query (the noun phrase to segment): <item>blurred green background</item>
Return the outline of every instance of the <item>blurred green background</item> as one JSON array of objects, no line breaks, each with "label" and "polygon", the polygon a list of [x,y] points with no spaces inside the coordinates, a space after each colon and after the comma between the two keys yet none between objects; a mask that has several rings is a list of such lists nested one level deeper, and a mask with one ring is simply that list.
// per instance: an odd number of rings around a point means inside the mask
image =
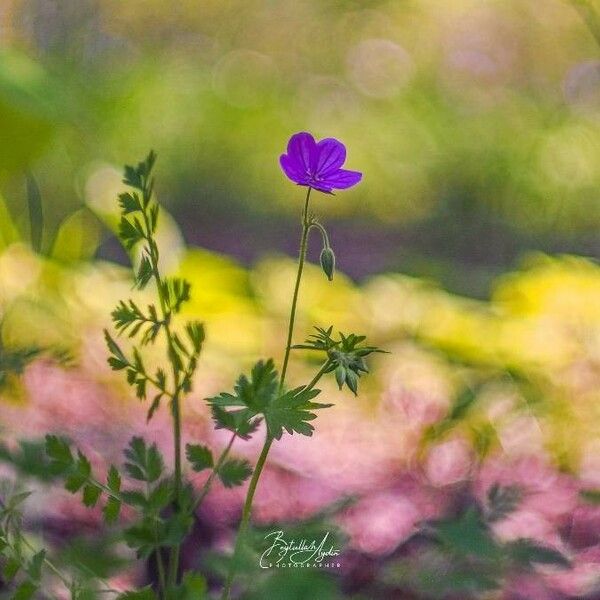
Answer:
[{"label": "blurred green background", "polygon": [[[377,355],[357,401],[343,399],[332,380],[323,390],[335,405],[306,447],[291,437],[273,460],[257,512],[261,522],[294,520],[348,494],[357,494],[361,504],[341,523],[350,540],[346,569],[335,581],[318,572],[301,573],[295,584],[279,574],[262,582],[252,569],[250,595],[297,598],[322,587],[322,599],[367,592],[365,598],[466,598],[464,589],[478,588],[468,597],[492,599],[489,589],[506,589],[503,598],[596,598],[600,587],[600,270],[600,45],[600,26],[590,11],[600,0],[345,0],[0,0],[0,378],[3,434],[26,439],[59,429],[111,461],[146,411],[107,366],[102,331],[117,300],[132,295],[144,305],[151,291],[133,292],[130,271],[113,263],[129,261],[113,235],[122,165],[142,159],[152,147],[157,153],[157,199],[175,219],[161,218],[161,266],[192,281],[193,299],[186,315],[206,322],[208,338],[193,396],[186,407],[185,436],[221,446],[202,398],[216,394],[258,357],[282,355],[304,194],[284,177],[277,162],[291,133],[306,129],[318,138],[336,136],[348,146],[347,167],[365,172],[362,184],[336,196],[315,194],[313,208],[328,226],[340,272],[331,285],[313,263],[305,269],[296,334],[301,340],[315,324],[363,333],[391,354]],[[527,536],[567,553],[575,567],[566,573],[545,572],[527,588],[505,563],[480,555],[480,533],[469,506],[491,515],[495,485],[525,490],[519,511],[489,528],[501,543]],[[241,500],[217,489],[201,515],[200,541],[213,549],[232,531]],[[87,531],[86,518],[70,502],[50,496],[43,517],[58,531]],[[456,532],[447,557],[412,536],[435,516]],[[294,379],[314,369],[307,356],[295,356],[290,367]],[[160,420],[147,434],[169,448],[168,429]],[[148,577],[139,572],[127,585],[142,585]],[[204,546],[189,561],[201,565]],[[316,263],[317,243],[308,257]]]},{"label": "blurred green background", "polygon": [[[44,247],[50,248],[62,222],[80,208],[103,181],[104,167],[137,160],[152,146],[160,156],[159,196],[180,223],[187,242],[233,255],[248,265],[273,248],[294,255],[302,192],[292,187],[279,170],[278,159],[291,132],[308,129],[318,137],[338,136],[349,147],[348,167],[364,171],[364,184],[336,197],[319,197],[318,210],[329,222],[341,269],[359,280],[372,273],[398,270],[439,280],[450,290],[485,299],[494,276],[513,268],[526,251],[566,252],[597,257],[600,251],[598,185],[600,181],[600,66],[597,44],[573,3],[556,0],[454,1],[448,4],[433,0],[358,1],[348,0],[184,0],[175,4],[156,0],[4,0],[0,9],[0,166],[3,195],[19,228],[28,228],[23,172],[30,170],[39,182],[45,211]],[[99,257],[121,258],[117,245],[101,233]],[[78,214],[91,228],[94,219]]]}]

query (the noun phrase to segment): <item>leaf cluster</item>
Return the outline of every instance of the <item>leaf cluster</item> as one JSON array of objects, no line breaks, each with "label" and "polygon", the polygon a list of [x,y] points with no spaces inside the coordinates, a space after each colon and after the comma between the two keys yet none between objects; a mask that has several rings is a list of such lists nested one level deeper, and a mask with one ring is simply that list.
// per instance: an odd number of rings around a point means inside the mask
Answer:
[{"label": "leaf cluster", "polygon": [[219,464],[215,461],[212,451],[207,447],[202,445],[186,444],[186,456],[194,472],[199,473],[207,469],[213,469],[225,487],[229,488],[240,485],[252,474],[252,468],[247,460],[232,458],[228,458]]},{"label": "leaf cluster", "polygon": [[217,427],[229,429],[235,431],[241,430],[246,436],[256,428],[259,419],[264,418],[270,436],[278,441],[286,430],[289,434],[297,433],[311,437],[314,428],[309,422],[315,419],[316,415],[313,410],[325,408],[332,405],[311,402],[321,391],[304,385],[288,391],[279,392],[279,380],[273,361],[258,361],[252,369],[249,377],[243,374],[238,379],[234,387],[233,393],[224,393],[208,399]]},{"label": "leaf cluster", "polygon": [[333,372],[340,390],[345,384],[356,396],[358,392],[358,381],[361,375],[369,371],[365,358],[372,353],[384,353],[385,351],[373,346],[364,345],[367,336],[357,335],[353,333],[346,335],[340,332],[337,339],[332,337],[333,325],[327,329],[315,327],[316,333],[311,335],[303,344],[294,345],[293,349],[300,349],[324,352],[327,356],[328,364],[325,370],[326,373]]}]

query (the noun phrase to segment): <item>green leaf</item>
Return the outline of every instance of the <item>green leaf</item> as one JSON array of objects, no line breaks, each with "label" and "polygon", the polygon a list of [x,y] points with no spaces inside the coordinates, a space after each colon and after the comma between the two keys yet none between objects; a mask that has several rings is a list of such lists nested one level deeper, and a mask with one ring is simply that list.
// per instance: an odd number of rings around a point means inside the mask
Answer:
[{"label": "green leaf", "polygon": [[160,393],[155,396],[147,413],[146,420],[147,423],[151,420],[155,413],[160,407],[160,405],[163,395],[164,394]]},{"label": "green leaf", "polygon": [[186,455],[188,460],[192,466],[192,469],[197,472],[201,472],[202,470],[214,467],[214,462],[213,455],[210,449],[206,446],[187,444],[186,447]]},{"label": "green leaf", "polygon": [[41,550],[33,556],[27,569],[27,573],[33,580],[37,582],[41,579],[42,569],[46,555],[46,550]]},{"label": "green leaf", "polygon": [[162,509],[166,507],[171,503],[173,496],[173,490],[171,482],[168,480],[163,480],[152,490],[148,497],[146,506],[147,510],[159,513]]},{"label": "green leaf", "polygon": [[249,414],[242,411],[227,411],[219,406],[215,405],[211,407],[212,415],[216,429],[227,429],[236,433],[240,439],[248,440],[257,429],[262,419],[260,418],[252,418]]},{"label": "green leaf", "polygon": [[106,523],[110,524],[116,522],[119,516],[121,508],[121,502],[113,497],[109,497],[103,509],[103,515]]},{"label": "green leaf", "polygon": [[107,346],[111,355],[107,361],[113,370],[123,370],[131,365],[118,345],[110,335],[108,331],[104,329],[104,334]]},{"label": "green leaf", "polygon": [[167,300],[167,304],[170,312],[177,313],[180,311],[182,304],[190,300],[190,296],[191,286],[189,282],[180,278],[165,278],[162,282],[162,294]]},{"label": "green leaf", "polygon": [[10,600],[30,600],[39,589],[37,585],[30,581],[27,581],[20,584],[15,591]]},{"label": "green leaf", "polygon": [[153,275],[153,269],[152,264],[149,257],[145,253],[140,262],[138,270],[136,274],[136,285],[138,289],[144,289],[150,281]]},{"label": "green leaf", "polygon": [[197,573],[187,572],[184,576],[181,585],[167,594],[167,600],[202,600],[206,598],[207,590],[207,585],[205,579]]},{"label": "green leaf", "polygon": [[75,462],[70,449],[69,443],[64,439],[54,435],[46,435],[45,439],[46,441],[46,452],[49,457],[55,464],[66,468],[70,467]]},{"label": "green leaf", "polygon": [[91,475],[91,465],[88,458],[80,451],[78,451],[78,458],[73,472],[69,474],[65,482],[65,488],[72,493],[76,493],[78,491],[88,482]]},{"label": "green leaf", "polygon": [[136,490],[123,490],[121,493],[121,497],[124,502],[132,506],[146,507],[148,503],[146,496],[140,491]]},{"label": "green leaf", "polygon": [[219,477],[225,487],[229,488],[240,485],[252,474],[252,468],[247,460],[233,459],[229,459],[223,463],[218,472]]},{"label": "green leaf", "polygon": [[33,250],[37,253],[41,253],[42,245],[43,225],[44,223],[41,196],[36,180],[31,173],[26,173],[27,200],[29,212],[30,230],[30,237]]},{"label": "green leaf", "polygon": [[101,494],[101,488],[93,484],[89,484],[84,487],[83,494],[83,502],[85,506],[90,507],[94,507],[97,503]]},{"label": "green leaf", "polygon": [[140,203],[139,195],[136,193],[125,192],[118,195],[118,202],[122,212],[124,216],[125,215],[142,210],[142,207]]},{"label": "green leaf", "polygon": [[254,418],[261,414],[264,415],[269,434],[276,439],[280,439],[284,430],[291,434],[295,433],[311,436],[314,429],[308,422],[316,418],[313,409],[325,408],[330,405],[312,403],[311,399],[320,394],[319,390],[300,387],[279,396],[279,386],[277,373],[272,360],[266,362],[260,361],[254,365],[249,378],[241,374],[234,387],[234,394],[222,393],[218,396],[208,399],[213,411],[213,415],[218,427],[224,427],[235,431],[239,426],[246,435],[255,430],[257,423]]},{"label": "green leaf", "polygon": [[205,332],[203,324],[199,322],[191,322],[186,325],[186,331],[187,335],[191,342],[194,349],[196,355],[200,354],[203,343],[205,339]]},{"label": "green leaf", "polygon": [[138,219],[134,217],[132,221],[125,217],[122,217],[119,224],[119,236],[128,250],[132,250],[141,240],[145,239],[145,233],[141,224]]},{"label": "green leaf", "polygon": [[511,559],[523,566],[530,567],[534,564],[541,564],[554,565],[565,568],[571,567],[570,561],[560,552],[552,548],[543,546],[534,540],[522,538],[504,545],[506,550]]},{"label": "green leaf", "polygon": [[312,410],[330,407],[332,404],[317,404],[310,401],[321,392],[317,389],[307,389],[303,386],[285,393],[278,399],[273,400],[264,412],[266,422],[269,433],[274,439],[281,439],[284,429],[290,434],[297,433],[308,436],[312,435],[314,428],[309,422],[316,418],[316,414]]},{"label": "green leaf", "polygon": [[456,519],[440,521],[434,525],[434,531],[437,538],[450,550],[459,554],[482,558],[497,559],[501,551],[492,537],[489,530],[478,513],[474,508],[469,508]]},{"label": "green leaf", "polygon": [[121,488],[121,477],[119,472],[115,466],[111,464],[107,477],[107,486],[111,491],[115,493],[119,493]]},{"label": "green leaf", "polygon": [[136,555],[140,558],[147,558],[159,544],[156,531],[156,522],[152,519],[146,519],[141,522],[128,528],[124,532],[124,539],[128,546],[136,550]]},{"label": "green leaf", "polygon": [[21,569],[21,562],[14,557],[9,557],[5,563],[2,569],[2,573],[3,577],[6,581],[12,581],[16,576]]},{"label": "green leaf", "polygon": [[151,483],[159,479],[164,469],[164,463],[162,457],[155,444],[147,448],[145,441],[139,437],[135,437],[131,439],[129,446],[125,451],[125,455],[128,460],[124,465],[130,477],[134,479]]},{"label": "green leaf", "polygon": [[580,491],[580,497],[585,501],[591,504],[600,504],[600,489],[588,489]]}]

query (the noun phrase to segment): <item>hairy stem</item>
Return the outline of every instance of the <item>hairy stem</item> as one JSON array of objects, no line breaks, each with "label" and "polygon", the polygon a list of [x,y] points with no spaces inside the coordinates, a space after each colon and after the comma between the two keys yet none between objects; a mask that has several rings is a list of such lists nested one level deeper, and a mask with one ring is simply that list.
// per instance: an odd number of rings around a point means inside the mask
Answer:
[{"label": "hairy stem", "polygon": [[[267,432],[264,444],[250,482],[245,501],[236,540],[233,556],[221,600],[229,600],[232,586],[235,575],[236,561],[250,521],[252,505],[258,482],[264,467],[273,439]],[[308,235],[311,227],[308,211],[311,190],[310,186],[307,191],[302,217],[302,228],[297,275],[293,295],[288,330],[286,346],[279,386],[279,393],[283,388],[291,349],[299,291],[306,256]]]}]

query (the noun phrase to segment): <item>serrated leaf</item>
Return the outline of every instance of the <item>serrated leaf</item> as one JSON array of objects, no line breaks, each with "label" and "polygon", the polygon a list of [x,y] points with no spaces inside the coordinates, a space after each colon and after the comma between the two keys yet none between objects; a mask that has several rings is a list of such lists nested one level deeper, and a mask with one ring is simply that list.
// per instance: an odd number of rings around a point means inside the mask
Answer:
[{"label": "serrated leaf", "polygon": [[106,523],[110,524],[116,522],[119,516],[121,508],[121,502],[113,497],[109,497],[103,509],[103,515]]},{"label": "serrated leaf", "polygon": [[54,435],[46,435],[45,439],[46,441],[46,452],[50,459],[56,463],[67,467],[71,466],[74,462],[70,447],[67,441]]},{"label": "serrated leaf", "polygon": [[153,275],[153,268],[150,260],[148,256],[144,255],[141,260],[138,270],[136,274],[136,285],[138,289],[144,289],[150,281]]},{"label": "serrated leaf", "polygon": [[148,497],[146,506],[149,511],[159,512],[171,503],[173,495],[173,491],[171,483],[167,480],[163,480],[152,490]]},{"label": "serrated leaf", "polygon": [[121,497],[126,504],[133,506],[145,507],[148,502],[146,497],[141,491],[135,490],[123,490],[121,493]]},{"label": "serrated leaf", "polygon": [[125,451],[125,455],[128,460],[125,464],[125,468],[130,476],[134,479],[151,483],[159,479],[164,469],[164,463],[162,457],[155,444],[148,448],[143,438],[135,437],[131,439],[129,446]]},{"label": "serrated leaf", "polygon": [[101,489],[97,486],[93,484],[89,484],[84,487],[83,494],[83,502],[85,506],[90,507],[94,507],[97,503],[101,494]]},{"label": "serrated leaf", "polygon": [[111,464],[107,477],[107,485],[110,490],[115,493],[119,493],[121,488],[121,477],[119,472],[115,466]]},{"label": "serrated leaf", "polygon": [[310,401],[321,392],[317,389],[307,389],[303,387],[299,387],[284,394],[270,404],[264,413],[269,433],[273,438],[278,439],[282,437],[284,428],[290,434],[297,433],[308,436],[312,435],[314,428],[308,421],[316,420],[316,414],[312,410],[330,407],[330,404],[317,404]]},{"label": "serrated leaf", "polygon": [[155,396],[147,413],[146,421],[148,422],[151,420],[155,413],[160,407],[161,400],[164,394],[160,393]]},{"label": "serrated leaf", "polygon": [[225,487],[229,488],[240,485],[251,475],[253,470],[248,461],[241,459],[229,459],[223,463],[218,472],[218,476]]},{"label": "serrated leaf", "polygon": [[186,447],[186,456],[191,465],[193,470],[200,473],[203,470],[214,466],[214,462],[213,455],[210,449],[206,446],[187,444]]},{"label": "serrated leaf", "polygon": [[118,195],[118,200],[121,210],[124,215],[134,212],[141,211],[142,209],[140,202],[139,195],[136,193],[125,192]]}]

